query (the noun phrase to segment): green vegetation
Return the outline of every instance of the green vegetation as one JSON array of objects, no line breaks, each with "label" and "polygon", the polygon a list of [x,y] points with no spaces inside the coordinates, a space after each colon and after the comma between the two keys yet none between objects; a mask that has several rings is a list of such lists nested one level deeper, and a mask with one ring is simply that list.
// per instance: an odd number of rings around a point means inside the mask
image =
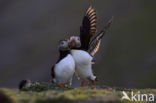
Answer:
[{"label": "green vegetation", "polygon": [[[35,83],[28,87],[25,87],[22,90],[18,90],[18,89],[6,89],[6,88],[2,88],[0,89],[0,94],[4,93],[10,101],[12,101],[12,103],[69,103],[73,102],[80,103],[101,103],[111,102],[112,103],[129,103],[129,101],[125,100],[124,101],[121,101],[121,97],[122,97],[122,90],[126,91],[127,93],[130,93],[131,89],[112,88],[104,86],[103,87],[96,86],[96,87],[72,88],[72,87],[67,87],[67,88],[60,87],[58,85],[55,85],[50,83],[42,82],[42,83]],[[153,89],[142,89],[142,90],[139,90],[141,93],[156,93],[156,90]],[[136,92],[138,90],[135,89],[132,90]],[[1,99],[1,95],[0,95],[0,99]],[[3,103],[3,101],[1,101]],[[7,101],[6,103],[8,103]],[[135,102],[138,103],[138,102]]]}]

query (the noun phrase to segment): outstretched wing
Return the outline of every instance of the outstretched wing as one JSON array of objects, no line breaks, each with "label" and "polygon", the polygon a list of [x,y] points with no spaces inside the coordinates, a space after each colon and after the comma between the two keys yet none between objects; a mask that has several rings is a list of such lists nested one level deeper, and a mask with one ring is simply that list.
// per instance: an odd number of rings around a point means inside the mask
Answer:
[{"label": "outstretched wing", "polygon": [[94,56],[99,49],[101,42],[102,38],[106,32],[110,27],[112,23],[113,18],[111,18],[108,22],[107,24],[102,31],[93,38],[89,45],[88,51],[91,56]]},{"label": "outstretched wing", "polygon": [[89,44],[90,41],[93,36],[95,35],[96,31],[96,20],[97,22],[96,11],[95,10],[91,5],[86,12],[86,13],[84,17],[82,22],[82,26],[80,28],[80,35],[81,45],[81,49],[86,50],[88,50]]}]

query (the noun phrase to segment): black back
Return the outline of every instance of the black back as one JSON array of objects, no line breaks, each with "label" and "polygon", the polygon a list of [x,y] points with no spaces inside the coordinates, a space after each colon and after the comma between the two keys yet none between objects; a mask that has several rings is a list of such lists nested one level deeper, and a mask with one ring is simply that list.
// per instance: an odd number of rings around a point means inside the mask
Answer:
[{"label": "black back", "polygon": [[[54,68],[55,66],[54,64],[51,69],[51,77],[54,78],[55,78]],[[53,82],[53,81],[52,80],[52,82]]]},{"label": "black back", "polygon": [[80,27],[80,35],[81,45],[81,49],[86,50],[88,49],[88,45],[90,41],[89,30],[90,32],[90,25],[89,18],[85,16],[83,19],[83,23],[81,24],[84,25]]}]

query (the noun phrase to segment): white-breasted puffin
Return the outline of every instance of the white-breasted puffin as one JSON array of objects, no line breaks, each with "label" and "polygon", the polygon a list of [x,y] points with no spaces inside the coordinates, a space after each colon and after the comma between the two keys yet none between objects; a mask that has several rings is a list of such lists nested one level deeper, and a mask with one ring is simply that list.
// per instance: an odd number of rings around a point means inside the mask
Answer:
[{"label": "white-breasted puffin", "polygon": [[93,85],[95,80],[96,80],[96,76],[94,76],[92,69],[92,61],[93,57],[98,50],[101,42],[101,40],[104,35],[106,31],[110,26],[112,23],[112,19],[110,20],[104,29],[100,33],[95,36],[96,32],[96,20],[97,22],[96,12],[92,6],[90,6],[87,11],[83,19],[82,26],[80,28],[80,36],[72,36],[69,38],[69,42],[71,50],[71,54],[73,57],[75,61],[76,68],[76,72],[78,76],[81,80],[81,87],[83,87],[84,81],[91,81]]},{"label": "white-breasted puffin", "polygon": [[68,43],[68,41],[66,40],[61,40],[59,43],[59,58],[55,65],[53,66],[51,70],[52,82],[55,83],[59,84],[61,87],[65,87],[66,84],[71,85],[72,83],[72,78],[75,71],[75,62],[71,54],[70,53],[70,49]]}]

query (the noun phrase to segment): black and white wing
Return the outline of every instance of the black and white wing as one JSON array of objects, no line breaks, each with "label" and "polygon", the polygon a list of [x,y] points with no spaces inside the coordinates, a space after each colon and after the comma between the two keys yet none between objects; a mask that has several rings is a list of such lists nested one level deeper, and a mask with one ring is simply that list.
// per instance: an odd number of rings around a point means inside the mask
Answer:
[{"label": "black and white wing", "polygon": [[95,9],[91,6],[90,6],[86,12],[85,16],[84,17],[82,22],[82,26],[80,28],[80,35],[81,45],[81,49],[86,50],[88,50],[89,44],[90,41],[93,36],[95,35],[96,31],[96,26],[97,18]]},{"label": "black and white wing", "polygon": [[92,56],[94,56],[97,51],[99,50],[99,45],[100,47],[101,40],[104,35],[104,32],[102,30],[98,35],[94,37],[90,44],[88,49],[88,53]]},{"label": "black and white wing", "polygon": [[88,51],[91,56],[94,56],[99,49],[101,42],[102,38],[106,32],[110,27],[112,23],[113,18],[111,18],[108,22],[107,24],[101,32],[94,37],[91,41],[89,45]]}]

